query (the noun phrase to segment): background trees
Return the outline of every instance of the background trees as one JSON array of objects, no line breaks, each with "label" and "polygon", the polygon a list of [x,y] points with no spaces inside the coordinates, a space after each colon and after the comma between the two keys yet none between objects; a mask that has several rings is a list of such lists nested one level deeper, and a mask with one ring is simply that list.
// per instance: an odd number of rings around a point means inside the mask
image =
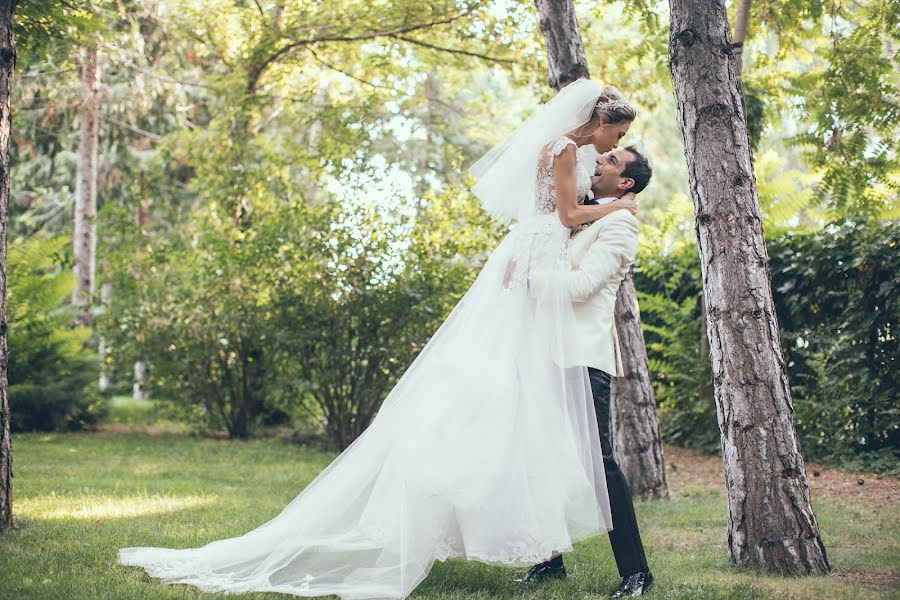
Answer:
[{"label": "background trees", "polygon": [[[339,448],[364,426],[375,405],[469,282],[500,230],[486,219],[466,190],[465,168],[550,94],[539,15],[531,4],[390,2],[384,5],[338,0],[320,5],[144,0],[27,3],[16,24],[21,46],[12,104],[19,107],[11,140],[11,239],[72,239],[81,106],[77,48],[96,46],[104,59],[98,127],[97,288],[112,286],[108,305],[95,298],[93,337],[106,339],[105,369],[114,395],[131,390],[135,361],[147,362],[145,388],[157,402],[170,404],[199,428],[224,429],[239,437],[271,425],[322,432]],[[895,306],[876,291],[877,306],[829,302],[804,313],[810,297],[867,298],[890,279],[876,265],[893,265],[894,250],[876,243],[895,236],[897,83],[888,71],[896,66],[896,10],[874,1],[841,6],[785,0],[751,6],[742,75],[763,225],[772,258],[773,287],[803,450],[818,458],[891,468],[896,459],[897,418],[888,406],[896,396]],[[641,197],[642,243],[634,274],[662,438],[716,450],[714,411],[702,391],[711,382],[708,362],[700,354],[700,266],[692,243],[693,217],[667,61],[668,13],[656,5],[578,2],[574,6],[593,77],[616,84],[637,104],[641,116],[628,135],[654,163],[654,183]],[[49,253],[39,272],[55,276],[74,269],[74,256],[67,251]],[[870,385],[826,385],[859,377],[865,360]],[[50,18],[26,19],[32,9]],[[843,265],[824,266],[840,254]],[[67,321],[57,327],[81,332]]]}]

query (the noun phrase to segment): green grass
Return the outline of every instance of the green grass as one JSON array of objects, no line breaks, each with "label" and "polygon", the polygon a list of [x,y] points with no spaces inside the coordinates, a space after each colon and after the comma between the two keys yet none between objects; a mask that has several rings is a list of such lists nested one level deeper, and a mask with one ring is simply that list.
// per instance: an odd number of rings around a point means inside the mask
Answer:
[{"label": "green grass", "polygon": [[113,396],[108,401],[107,406],[108,412],[105,418],[106,424],[126,426],[132,430],[144,430],[153,429],[160,431],[184,433],[189,430],[187,426],[173,419],[161,407],[160,403],[148,399],[136,400],[129,396]]},{"label": "green grass", "polygon": [[[93,435],[17,435],[13,437],[15,527],[0,536],[0,598],[64,600],[135,598],[149,599],[214,597],[185,586],[168,586],[147,577],[140,569],[116,565],[116,548],[140,545],[186,547],[244,533],[273,516],[332,459],[331,455],[270,439],[239,442],[178,436],[110,433]],[[783,579],[736,570],[728,564],[725,546],[726,507],[717,491],[698,491],[681,500],[643,502],[636,509],[657,585],[651,599],[900,598],[895,589],[900,578],[900,508],[866,509],[837,498],[817,501],[815,507],[835,574],[824,578]],[[602,598],[619,583],[607,539],[600,537],[580,544],[565,560],[575,575],[564,581],[523,589],[511,579],[518,571],[455,561],[438,564],[412,597],[433,600],[558,600]],[[246,594],[245,598],[285,598],[277,594]]]}]

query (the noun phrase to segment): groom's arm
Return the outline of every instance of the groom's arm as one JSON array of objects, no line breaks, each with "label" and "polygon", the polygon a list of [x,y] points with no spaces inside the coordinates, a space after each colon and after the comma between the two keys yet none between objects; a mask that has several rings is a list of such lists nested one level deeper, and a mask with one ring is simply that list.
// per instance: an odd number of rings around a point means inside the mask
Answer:
[{"label": "groom's arm", "polygon": [[601,234],[585,253],[578,267],[568,273],[566,281],[570,297],[573,302],[585,302],[606,285],[611,277],[616,276],[623,264],[633,262],[637,248],[638,226],[636,219],[627,211],[619,211],[605,220]]}]

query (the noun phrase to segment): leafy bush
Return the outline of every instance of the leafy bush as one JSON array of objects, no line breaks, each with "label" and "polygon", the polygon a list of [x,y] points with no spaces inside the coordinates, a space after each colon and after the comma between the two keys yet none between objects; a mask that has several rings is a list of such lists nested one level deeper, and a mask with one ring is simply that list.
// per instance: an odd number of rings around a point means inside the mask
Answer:
[{"label": "leafy bush", "polygon": [[681,445],[711,452],[719,449],[719,433],[711,384],[710,362],[701,353],[700,283],[699,266],[694,248],[688,246],[673,254],[650,254],[643,256],[635,275],[642,323],[652,381],[660,415],[660,434],[665,440]]},{"label": "leafy bush", "polygon": [[110,345],[114,370],[126,377],[134,359],[151,363],[148,386],[155,396],[181,408],[183,417],[210,428],[226,428],[232,437],[247,437],[263,422],[283,422],[286,417],[305,419],[325,429],[335,447],[343,449],[366,428],[391,387],[466,288],[480,260],[472,260],[493,239],[484,214],[458,193],[448,193],[414,212],[384,214],[379,208],[364,206],[349,211],[337,203],[262,203],[253,210],[252,224],[241,225],[196,213],[170,237],[136,256],[133,250],[122,256],[110,309],[98,325]]},{"label": "leafy bush", "polygon": [[[894,223],[863,223],[841,222],[814,232],[791,232],[767,241],[774,297],[794,405],[795,421],[805,456],[811,459],[880,470],[896,470],[900,456],[900,384],[897,377],[897,324],[900,319],[900,304],[896,291],[900,286],[900,228]],[[709,366],[700,356],[699,264],[694,246],[682,246],[674,252],[642,255],[635,276],[640,301],[651,372],[659,406],[661,434],[669,441],[712,451],[719,444],[713,404],[708,394]]]},{"label": "leafy bush", "polygon": [[785,235],[769,243],[775,300],[793,392],[797,426],[803,438],[803,448],[808,454],[822,459],[896,469],[900,455],[900,379],[897,374],[898,345],[897,330],[900,314],[900,227],[892,223],[857,223],[846,221],[813,233]]},{"label": "leafy bush", "polygon": [[8,256],[9,308],[10,333],[9,386],[13,430],[70,430],[91,427],[102,417],[103,405],[99,397],[97,384],[99,373],[96,355],[84,346],[92,333],[87,327],[72,327],[74,312],[65,304],[73,289],[74,281],[70,271],[61,269],[62,253],[70,241],[62,236],[58,238],[21,240],[10,245]]}]

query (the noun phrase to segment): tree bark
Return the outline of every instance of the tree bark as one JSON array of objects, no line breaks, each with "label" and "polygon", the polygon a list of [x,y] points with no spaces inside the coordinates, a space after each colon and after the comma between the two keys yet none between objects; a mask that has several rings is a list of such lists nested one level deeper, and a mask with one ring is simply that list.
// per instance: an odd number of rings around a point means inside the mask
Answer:
[{"label": "tree bark", "polygon": [[133,364],[133,375],[132,398],[137,401],[143,400],[145,397],[143,388],[144,384],[145,363],[142,361],[135,361]]},{"label": "tree bark", "polygon": [[91,321],[90,304],[94,289],[95,272],[97,189],[98,101],[99,78],[97,49],[81,50],[82,107],[81,105],[78,159],[76,182],[73,244],[74,242],[75,284],[72,300],[74,304],[84,306],[80,318],[83,323],[89,325]]},{"label": "tree bark", "polygon": [[540,20],[540,27],[545,41],[549,75],[549,85],[557,91],[566,85],[580,78],[588,78],[589,74],[579,28],[576,20],[574,4],[571,0],[535,0]]},{"label": "tree bark", "polygon": [[794,427],[791,399],[771,292],[770,275],[748,137],[726,11],[722,0],[670,0],[670,65],[683,136],[692,197],[695,206],[697,234],[707,312],[713,379],[720,431],[729,510],[728,543],[731,559],[737,564],[788,575],[825,574],[830,569],[810,500],[805,467]]},{"label": "tree bark", "polygon": [[[135,211],[135,223],[138,229],[138,234],[142,242],[147,238],[150,219],[150,207],[151,201],[146,189],[145,175],[142,173],[139,179],[139,187],[141,196],[140,201],[137,205]],[[145,399],[146,395],[144,390],[145,376],[147,364],[143,361],[135,361],[133,364],[132,395],[133,400],[139,401]],[[137,264],[143,257],[143,242],[135,245],[136,251],[135,259]]]},{"label": "tree bark", "polygon": [[[622,340],[624,370],[627,375],[625,381],[614,380],[611,413],[617,413],[612,422],[614,452],[628,480],[632,493],[642,498],[668,496],[655,402],[646,361],[646,350],[640,323],[638,305],[632,279],[626,279],[627,285],[623,284],[618,291],[615,312],[616,327]],[[589,73],[572,0],[535,0],[547,49],[551,86],[557,91],[563,86],[581,77],[588,78]],[[616,440],[623,440],[617,448]]]},{"label": "tree bark", "polygon": [[12,461],[10,431],[10,416],[7,371],[8,364],[7,281],[7,256],[6,251],[8,220],[9,180],[9,142],[11,131],[11,105],[10,96],[16,56],[14,40],[14,18],[15,0],[1,0],[0,5],[0,530],[4,529],[12,523]]},{"label": "tree bark", "polygon": [[702,398],[706,406],[706,413],[704,416],[709,423],[711,428],[716,425],[716,408],[714,388],[711,377],[711,373],[708,368],[710,363],[710,344],[708,334],[708,320],[705,299],[702,290],[702,281],[699,301],[701,317],[701,327],[700,356],[704,370],[704,376],[703,383],[699,391]]},{"label": "tree bark", "polygon": [[668,493],[655,399],[650,379],[646,349],[643,340],[639,308],[636,297],[632,273],[630,269],[619,290],[616,301],[617,329],[620,333],[620,345],[623,355],[624,376],[613,378],[611,416],[614,453],[633,493],[644,499],[653,498],[668,498]]},{"label": "tree bark", "polygon": [[[100,360],[99,388],[101,392],[109,389],[111,383],[107,366],[107,357],[108,351],[106,339],[100,336],[98,343],[98,353]],[[101,303],[107,308],[112,299],[113,287],[111,282],[106,282],[101,285],[100,299]]]},{"label": "tree bark", "polygon": [[749,15],[751,4],[751,0],[740,0],[734,32],[734,38],[733,43],[735,50],[735,64],[738,76],[740,76],[742,69],[742,65],[743,49],[748,29]]}]

